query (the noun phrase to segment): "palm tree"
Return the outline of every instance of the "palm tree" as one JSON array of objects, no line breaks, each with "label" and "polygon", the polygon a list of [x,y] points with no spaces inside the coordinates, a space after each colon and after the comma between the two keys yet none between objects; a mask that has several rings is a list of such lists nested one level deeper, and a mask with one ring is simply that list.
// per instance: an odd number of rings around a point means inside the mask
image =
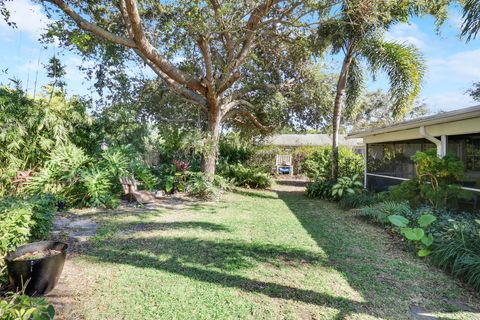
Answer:
[{"label": "palm tree", "polygon": [[330,46],[334,54],[343,54],[342,67],[338,77],[333,113],[332,164],[332,176],[335,181],[338,177],[338,138],[344,104],[350,107],[354,105],[357,99],[364,88],[365,80],[365,69],[369,69],[374,77],[380,71],[385,72],[390,81],[390,94],[392,101],[394,115],[405,113],[412,104],[420,89],[425,69],[424,60],[418,49],[411,45],[384,40],[383,35],[394,22],[405,21],[409,14],[409,10],[404,6],[399,10],[396,2],[379,0],[373,1],[350,0],[344,1],[340,11],[336,18],[327,20],[320,25],[319,30],[320,45],[322,50]]},{"label": "palm tree", "polygon": [[464,2],[463,11],[463,17],[462,15],[463,20],[461,34],[467,37],[467,42],[475,39],[477,35],[480,30],[480,0],[468,0]]}]

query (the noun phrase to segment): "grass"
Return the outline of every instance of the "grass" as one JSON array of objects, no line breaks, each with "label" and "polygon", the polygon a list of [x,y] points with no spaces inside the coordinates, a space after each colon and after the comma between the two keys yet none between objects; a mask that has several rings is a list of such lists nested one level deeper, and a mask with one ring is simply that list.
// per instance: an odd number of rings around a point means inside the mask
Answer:
[{"label": "grass", "polygon": [[329,203],[305,198],[300,188],[278,185],[276,191],[262,191],[241,190],[225,195],[220,202],[208,204],[195,204],[153,211],[134,211],[98,214],[94,218],[103,225],[98,235],[74,260],[91,283],[85,290],[74,310],[76,316],[88,319],[392,319],[409,319],[411,308],[417,306],[443,319],[480,319],[480,312],[459,310],[469,306],[480,305],[478,297],[439,270],[430,267],[410,253],[402,251],[381,229],[367,224]]}]

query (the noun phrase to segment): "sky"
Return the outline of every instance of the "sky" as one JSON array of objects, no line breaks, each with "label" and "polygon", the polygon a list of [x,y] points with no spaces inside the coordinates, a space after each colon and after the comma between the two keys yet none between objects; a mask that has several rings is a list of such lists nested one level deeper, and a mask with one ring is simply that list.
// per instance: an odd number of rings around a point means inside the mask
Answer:
[{"label": "sky", "polygon": [[[458,37],[461,23],[461,10],[451,6],[448,19],[440,30],[440,34],[436,33],[434,20],[429,17],[415,18],[408,24],[395,25],[386,35],[387,39],[415,44],[425,56],[428,70],[419,99],[427,104],[432,112],[453,110],[478,104],[470,98],[466,92],[475,81],[480,81],[480,38],[467,43]],[[83,95],[91,95],[92,90],[88,90],[92,84],[85,80],[83,73],[78,70],[78,66],[82,63],[82,59],[74,53],[57,48],[53,44],[46,49],[38,40],[48,21],[40,5],[33,3],[29,0],[17,0],[6,3],[11,12],[11,20],[17,24],[18,28],[12,29],[4,21],[0,21],[0,38],[2,42],[0,49],[0,84],[8,84],[11,78],[20,80],[29,93],[33,94],[35,83],[37,89],[48,82],[43,65],[54,54],[61,59],[66,66],[66,79],[68,92]],[[369,90],[381,89],[388,90],[388,81],[384,76],[380,76],[374,81],[369,81]],[[332,71],[336,68],[340,61],[333,60],[331,66]]]}]

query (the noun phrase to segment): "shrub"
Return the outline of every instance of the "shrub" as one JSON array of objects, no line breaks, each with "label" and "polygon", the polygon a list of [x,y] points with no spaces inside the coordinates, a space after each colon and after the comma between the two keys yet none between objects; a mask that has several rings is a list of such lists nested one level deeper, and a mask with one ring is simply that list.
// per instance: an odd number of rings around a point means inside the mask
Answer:
[{"label": "shrub", "polygon": [[30,199],[23,199],[11,197],[1,199],[0,204],[0,282],[4,281],[3,277],[4,265],[3,258],[9,251],[13,250],[17,247],[26,243],[31,239],[42,239],[47,236],[52,226],[55,208],[54,202],[52,197],[42,197],[38,196]]},{"label": "shrub", "polygon": [[350,194],[348,193],[341,198],[339,204],[341,208],[346,210],[351,209],[369,206],[383,201],[385,200],[385,193],[378,193],[361,192],[357,193]]},{"label": "shrub", "polygon": [[232,181],[236,186],[252,188],[260,189],[264,189],[270,187],[273,181],[270,175],[257,168],[247,168],[240,164],[236,164],[234,165],[226,165],[220,168],[220,175]]},{"label": "shrub", "polygon": [[403,182],[399,185],[390,188],[391,199],[396,201],[401,200],[408,200],[412,206],[416,207],[424,204],[428,204],[435,208],[457,207],[459,198],[468,198],[469,193],[462,190],[460,183],[464,175],[464,168],[463,164],[459,159],[452,155],[448,155],[442,158],[438,157],[435,149],[431,149],[425,152],[417,152],[412,158],[416,166],[416,178]]},{"label": "shrub", "polygon": [[392,215],[399,215],[409,217],[413,216],[413,212],[407,202],[401,202],[385,201],[365,207],[358,210],[358,215],[376,223],[384,225],[389,223],[388,217]]},{"label": "shrub", "polygon": [[252,158],[255,152],[253,147],[250,142],[243,139],[237,132],[232,132],[222,137],[219,143],[219,161],[230,164],[245,163]]},{"label": "shrub", "polygon": [[[332,157],[331,146],[323,146],[320,147],[306,158],[304,163],[302,166],[302,172],[311,179],[314,179],[318,177],[326,179],[331,179]],[[356,153],[351,149],[344,146],[339,146],[339,176],[347,176],[362,175],[364,168],[364,160],[362,155]]]},{"label": "shrub", "polygon": [[189,194],[195,197],[202,199],[217,199],[221,195],[222,191],[230,189],[230,185],[227,180],[220,176],[216,175],[213,181],[208,180],[203,173],[199,172],[195,172],[190,175],[188,182],[189,190]]},{"label": "shrub", "polygon": [[332,188],[332,196],[336,199],[341,199],[344,195],[348,194],[352,194],[359,193],[363,185],[358,179],[358,175],[355,175],[350,178],[351,177],[343,177],[339,178]]},{"label": "shrub", "polygon": [[480,220],[471,218],[450,219],[442,225],[443,228],[438,232],[430,255],[430,259],[433,264],[441,268],[450,272],[454,275],[464,280],[471,285],[478,291],[480,291]]},{"label": "shrub", "polygon": [[312,183],[309,183],[306,188],[306,195],[311,198],[316,198],[328,200],[332,200],[333,199],[332,192],[332,187],[334,186],[334,182],[330,180],[327,180],[319,179]]},{"label": "shrub", "polygon": [[55,313],[54,307],[43,298],[35,298],[19,293],[10,293],[5,300],[0,300],[0,319],[5,320],[21,320],[25,319],[40,320],[49,320],[54,319]]}]

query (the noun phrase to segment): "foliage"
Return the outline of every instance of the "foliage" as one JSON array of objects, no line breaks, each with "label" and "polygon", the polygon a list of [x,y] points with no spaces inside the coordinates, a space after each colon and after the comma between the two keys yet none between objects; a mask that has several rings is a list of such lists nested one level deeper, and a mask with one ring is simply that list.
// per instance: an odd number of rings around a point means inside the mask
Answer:
[{"label": "foliage", "polygon": [[480,291],[480,220],[471,218],[467,219],[458,219],[458,216],[453,219],[448,219],[448,224],[439,237],[436,238],[430,257],[432,262],[443,269],[449,271],[454,275],[463,279],[478,291]]},{"label": "foliage", "polygon": [[464,174],[464,167],[463,162],[453,155],[447,155],[442,158],[438,157],[435,149],[431,149],[424,152],[418,151],[412,158],[415,164],[416,170],[416,178],[403,182],[399,185],[390,188],[390,193],[393,200],[407,200],[411,202],[412,206],[416,206],[427,203],[436,208],[456,207],[459,199],[467,197],[468,193],[462,191],[460,183]]},{"label": "foliage", "polygon": [[232,181],[236,186],[252,188],[259,189],[264,189],[270,187],[272,184],[272,180],[271,176],[260,169],[254,168],[244,167],[241,163],[230,165],[224,165],[220,170],[220,175]]},{"label": "foliage", "polygon": [[53,223],[55,209],[54,199],[49,196],[36,196],[36,197],[22,199],[24,198],[9,197],[0,199],[0,230],[2,231],[0,234],[0,282],[3,282],[3,257],[9,252],[17,247],[26,243],[31,239],[43,239],[48,235]]},{"label": "foliage", "polygon": [[332,187],[334,186],[334,182],[331,180],[317,179],[317,180],[313,182],[308,184],[306,188],[306,195],[311,198],[316,198],[328,200],[333,200],[332,191]]},{"label": "foliage", "polygon": [[348,194],[352,194],[359,193],[363,185],[358,179],[358,175],[355,175],[351,177],[340,177],[333,186],[332,189],[332,196],[337,199],[341,199],[344,195]]},{"label": "foliage", "polygon": [[394,215],[411,217],[412,211],[410,207],[407,202],[402,202],[384,201],[379,203],[378,203],[364,207],[358,210],[358,215],[376,223],[384,225],[390,222],[389,221],[388,217]]},{"label": "foliage", "polygon": [[241,137],[239,133],[232,132],[222,137],[219,143],[219,155],[220,161],[230,164],[240,163],[244,164],[251,159],[255,152],[255,151],[251,143],[247,140]]},{"label": "foliage", "polygon": [[467,42],[475,39],[477,35],[480,30],[480,0],[467,0],[462,2],[463,6],[462,25],[462,30],[461,34],[466,37]]},{"label": "foliage", "polygon": [[[302,166],[302,170],[305,175],[311,179],[320,178],[327,179],[331,179],[332,153],[331,147],[327,146],[321,146],[308,156]],[[355,153],[352,149],[345,146],[339,146],[339,176],[347,176],[362,175],[364,168],[364,161],[362,155]]]},{"label": "foliage", "polygon": [[44,298],[36,298],[30,297],[22,293],[9,293],[6,299],[0,301],[0,319],[5,320],[54,320],[55,312],[53,305],[49,304]]},{"label": "foliage", "polygon": [[37,169],[43,166],[48,159],[50,153],[60,145],[72,141],[81,144],[88,144],[84,138],[85,128],[92,122],[86,113],[86,103],[77,97],[67,99],[63,93],[47,89],[46,95],[41,95],[34,99],[27,96],[19,89],[10,89],[6,87],[0,87],[0,122],[2,129],[0,136],[0,196],[9,192],[14,191],[11,182],[17,171],[22,171],[30,169]]},{"label": "foliage", "polygon": [[476,101],[480,101],[480,82],[475,82],[469,90],[467,90],[467,92],[471,97],[472,98]]},{"label": "foliage", "polygon": [[412,241],[415,245],[418,250],[417,254],[421,257],[424,257],[429,255],[431,251],[430,247],[433,243],[434,239],[432,234],[428,230],[430,225],[438,219],[428,211],[427,211],[422,213],[420,217],[417,219],[416,223],[413,227],[409,227],[410,220],[406,218],[402,215],[394,214],[387,217],[390,223],[399,228],[400,233],[408,240]]},{"label": "foliage", "polygon": [[188,190],[189,194],[197,198],[207,200],[218,199],[222,192],[230,189],[230,183],[222,177],[217,175],[213,181],[206,179],[204,174],[200,172],[194,172],[189,175],[188,182]]},{"label": "foliage", "polygon": [[366,191],[355,193],[352,194],[350,193],[345,194],[339,201],[339,206],[343,209],[351,209],[369,206],[384,201],[386,197],[385,193],[370,193]]}]

